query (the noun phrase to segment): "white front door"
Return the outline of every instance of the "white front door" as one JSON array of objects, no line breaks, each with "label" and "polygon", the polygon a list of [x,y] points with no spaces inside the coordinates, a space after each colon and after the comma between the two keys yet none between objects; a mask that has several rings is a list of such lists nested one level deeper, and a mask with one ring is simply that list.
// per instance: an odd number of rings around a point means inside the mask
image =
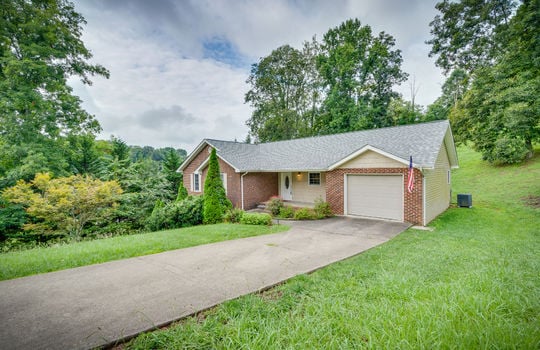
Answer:
[{"label": "white front door", "polygon": [[281,196],[283,200],[292,200],[292,177],[291,173],[281,173]]}]

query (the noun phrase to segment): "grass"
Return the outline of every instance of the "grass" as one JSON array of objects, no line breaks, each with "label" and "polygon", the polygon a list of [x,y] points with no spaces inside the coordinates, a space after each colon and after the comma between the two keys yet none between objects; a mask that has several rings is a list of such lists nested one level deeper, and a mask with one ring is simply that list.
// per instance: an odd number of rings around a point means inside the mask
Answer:
[{"label": "grass", "polygon": [[94,240],[43,248],[37,248],[23,251],[0,254],[0,280],[4,280],[36,274],[133,257],[151,254],[209,243],[279,232],[286,230],[287,226],[260,226],[233,224],[215,224],[179,229]]},{"label": "grass", "polygon": [[299,276],[282,285],[260,294],[251,294],[225,303],[200,315],[186,319],[167,329],[141,335],[125,346],[130,349],[305,349],[315,348],[334,349],[379,348],[419,349],[442,348],[473,349],[540,349],[540,209],[527,206],[522,199],[529,196],[540,197],[540,156],[520,166],[493,167],[481,161],[478,154],[466,148],[459,148],[460,168],[453,173],[453,194],[473,193],[473,209],[452,207],[432,223],[433,232],[410,229],[389,242],[350,259],[331,265],[312,274]]}]

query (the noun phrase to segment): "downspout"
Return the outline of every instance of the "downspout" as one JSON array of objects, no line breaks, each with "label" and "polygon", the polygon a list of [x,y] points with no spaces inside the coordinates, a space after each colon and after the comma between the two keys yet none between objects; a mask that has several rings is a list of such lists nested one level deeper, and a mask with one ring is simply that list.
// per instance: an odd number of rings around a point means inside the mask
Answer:
[{"label": "downspout", "polygon": [[244,176],[248,174],[248,172],[245,172],[245,173],[241,175],[241,209],[244,210],[244,184],[243,180]]}]

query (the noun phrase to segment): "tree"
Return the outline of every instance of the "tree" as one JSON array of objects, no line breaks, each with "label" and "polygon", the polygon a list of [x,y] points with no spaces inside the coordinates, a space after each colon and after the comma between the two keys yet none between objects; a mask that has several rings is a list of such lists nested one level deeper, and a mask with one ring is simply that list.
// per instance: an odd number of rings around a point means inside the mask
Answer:
[{"label": "tree", "polygon": [[460,68],[471,74],[478,67],[492,64],[505,50],[505,46],[507,42],[509,22],[516,7],[516,0],[493,0],[489,1],[479,0],[461,0],[456,2],[444,0],[436,4],[436,8],[441,14],[435,16],[434,20],[430,23],[432,38],[425,43],[431,45],[430,57],[437,55],[436,65],[442,68],[447,73],[456,68]]},{"label": "tree", "polygon": [[220,175],[219,163],[215,149],[212,149],[208,165],[208,170],[205,181],[204,186],[203,222],[206,224],[211,224],[223,222],[223,217],[227,209],[232,208],[232,205],[226,196],[225,190],[222,183]]},{"label": "tree", "polygon": [[374,38],[370,26],[362,26],[358,19],[351,19],[330,30],[324,35],[321,47],[322,52],[318,58],[317,64],[326,94],[322,106],[323,110],[317,122],[318,132],[325,134],[388,126],[392,125],[392,120],[388,116],[388,106],[392,98],[398,96],[392,89],[394,85],[406,80],[407,74],[401,71],[402,58],[400,50],[392,50],[395,43],[394,37],[382,32]]},{"label": "tree", "polygon": [[392,126],[417,123],[423,119],[423,116],[421,112],[421,106],[417,105],[413,108],[412,105],[412,101],[404,101],[401,97],[397,97],[392,99],[389,105],[388,110],[388,116],[392,121]]},{"label": "tree", "polygon": [[311,95],[307,72],[310,61],[304,52],[295,49],[288,45],[284,45],[272,51],[270,55],[261,59],[258,63],[252,66],[251,73],[247,81],[251,88],[245,95],[245,101],[255,108],[251,117],[247,122],[251,133],[260,142],[283,140],[296,138],[310,134],[312,126],[306,116],[311,105],[310,100]]},{"label": "tree", "polygon": [[163,166],[163,171],[168,182],[168,188],[170,195],[169,197],[172,199],[177,196],[179,187],[182,182],[182,174],[176,172],[181,164],[181,160],[177,153],[174,149],[171,148],[166,151],[162,164]]},{"label": "tree", "polygon": [[[461,60],[458,54],[451,62],[470,72],[470,87],[451,109],[449,116],[457,137],[461,141],[473,141],[473,147],[482,153],[484,159],[494,163],[512,163],[521,161],[533,153],[532,143],[540,139],[540,107],[538,99],[540,92],[540,42],[540,3],[536,0],[523,1],[513,16],[501,16],[500,10],[513,9],[516,4],[506,1],[492,2],[501,5],[499,10],[488,11],[494,5],[490,2],[469,1],[461,0],[461,6],[474,3],[476,7],[464,8],[468,12],[467,16],[478,14],[467,21],[463,21],[465,15],[452,12],[444,13],[445,18],[456,17],[452,20],[456,27],[451,30],[467,32],[476,27],[476,32],[464,37],[460,41],[448,42],[448,47],[441,53],[465,53],[484,41],[491,48],[485,56],[468,55],[474,64]],[[478,28],[487,28],[484,32]],[[468,22],[473,21],[474,27]],[[441,8],[449,9],[453,6]],[[493,33],[493,37],[486,37]]]},{"label": "tree", "polygon": [[92,56],[81,40],[82,26],[85,22],[83,17],[74,10],[73,4],[65,0],[4,0],[0,10],[0,147],[0,176],[6,177],[6,183],[13,184],[14,175],[26,172],[21,169],[28,158],[40,158],[41,165],[34,170],[38,171],[51,170],[58,176],[68,174],[69,168],[63,153],[64,143],[63,135],[73,135],[94,134],[100,130],[99,123],[89,114],[82,109],[80,99],[72,94],[72,89],[67,83],[68,77],[80,77],[84,84],[91,84],[90,76],[97,75],[108,77],[109,73],[104,67],[87,63]]},{"label": "tree", "polygon": [[449,77],[447,78],[442,86],[442,94],[433,104],[429,106],[424,120],[427,121],[448,119],[451,109],[457,107],[458,104],[463,98],[470,85],[469,75],[462,69],[458,68],[458,69],[453,70]]},{"label": "tree", "polygon": [[176,199],[177,202],[181,201],[187,198],[188,197],[188,193],[182,181],[181,180],[178,189],[178,191]]},{"label": "tree", "polygon": [[85,225],[93,221],[104,218],[116,204],[119,196],[122,192],[121,186],[114,181],[104,182],[89,176],[76,175],[68,177],[54,179],[48,174],[39,173],[31,182],[19,181],[15,186],[5,189],[2,194],[10,202],[23,205],[29,215],[41,220],[42,222],[26,224],[22,227],[26,230],[41,232],[50,232],[59,231],[68,234],[72,237],[77,239],[82,236]]}]

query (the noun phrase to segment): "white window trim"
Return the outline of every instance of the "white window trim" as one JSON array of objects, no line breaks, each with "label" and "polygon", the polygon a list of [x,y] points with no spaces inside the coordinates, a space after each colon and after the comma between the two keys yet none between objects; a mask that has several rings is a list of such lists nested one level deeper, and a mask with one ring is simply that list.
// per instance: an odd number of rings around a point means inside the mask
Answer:
[{"label": "white window trim", "polygon": [[[192,176],[192,191],[195,192],[201,192],[201,174],[199,173],[193,173]],[[195,187],[195,179],[196,175],[198,178],[198,188]]]},{"label": "white window trim", "polygon": [[[308,186],[321,186],[322,180],[322,176],[320,172],[308,172],[307,180],[308,184]],[[319,183],[317,184],[312,184],[310,180],[310,175],[312,174],[318,174],[319,176]]]},{"label": "white window trim", "polygon": [[225,190],[225,194],[227,194],[227,174],[225,173],[220,173],[220,177],[223,184],[223,186]]}]

